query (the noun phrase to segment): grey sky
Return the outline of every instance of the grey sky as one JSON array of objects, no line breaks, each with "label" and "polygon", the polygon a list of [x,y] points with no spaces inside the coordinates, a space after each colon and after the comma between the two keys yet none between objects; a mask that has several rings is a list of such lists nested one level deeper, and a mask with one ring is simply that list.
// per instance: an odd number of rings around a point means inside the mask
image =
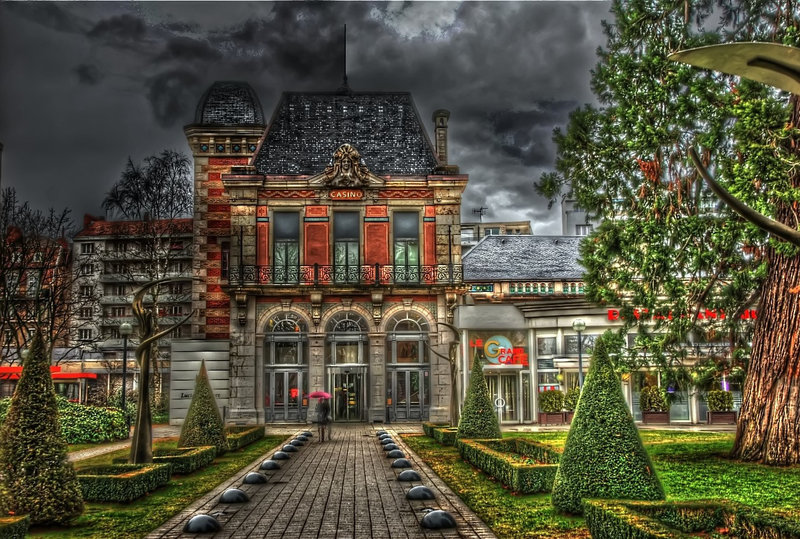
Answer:
[{"label": "grey sky", "polygon": [[410,91],[430,135],[432,111],[439,108],[450,109],[450,160],[471,176],[461,212],[465,220],[476,220],[472,208],[488,207],[484,220],[531,220],[536,234],[560,233],[559,213],[534,194],[533,182],[553,165],[555,149],[551,141],[553,126],[564,125],[571,110],[593,100],[589,84],[597,48],[605,43],[600,20],[611,18],[608,2],[531,2],[280,3],[208,2],[90,3],[0,2],[0,140],[3,144],[2,187],[15,186],[20,197],[40,207],[71,208],[77,221],[86,213],[100,214],[103,196],[117,179],[129,155],[136,161],[169,147],[188,153],[182,127],[192,122],[198,98],[214,80],[246,80],[256,89],[268,119],[283,90],[334,90],[342,84],[342,25],[347,24],[347,71],[350,88],[357,91]]}]

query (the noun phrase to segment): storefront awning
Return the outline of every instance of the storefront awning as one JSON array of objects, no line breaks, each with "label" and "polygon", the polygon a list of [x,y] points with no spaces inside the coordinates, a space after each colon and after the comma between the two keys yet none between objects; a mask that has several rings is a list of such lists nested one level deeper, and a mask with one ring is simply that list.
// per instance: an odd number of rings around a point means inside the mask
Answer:
[{"label": "storefront awning", "polygon": [[457,307],[455,319],[455,325],[460,329],[508,329],[526,329],[525,319],[521,312],[513,305],[461,305]]}]

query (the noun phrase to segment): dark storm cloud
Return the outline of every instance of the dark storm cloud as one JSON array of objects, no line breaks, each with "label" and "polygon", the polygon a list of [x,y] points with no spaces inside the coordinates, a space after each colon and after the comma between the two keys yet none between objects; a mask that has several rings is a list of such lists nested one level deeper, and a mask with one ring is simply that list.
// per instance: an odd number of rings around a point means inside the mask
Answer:
[{"label": "dark storm cloud", "polygon": [[97,66],[90,64],[80,64],[74,68],[73,71],[77,77],[79,82],[83,84],[92,86],[97,84],[102,80],[103,76]]},{"label": "dark storm cloud", "polygon": [[147,31],[146,24],[141,18],[128,14],[124,14],[105,19],[95,24],[93,28],[87,32],[87,36],[91,38],[101,40],[107,45],[119,47],[127,47],[134,46],[145,38]]},{"label": "dark storm cloud", "polygon": [[148,97],[152,106],[156,121],[163,127],[170,127],[179,122],[185,122],[191,118],[196,102],[196,96],[200,88],[199,79],[195,73],[181,69],[163,72],[147,81],[148,91]]},{"label": "dark storm cloud", "polygon": [[60,32],[75,33],[83,33],[89,28],[90,22],[83,17],[77,16],[61,5],[57,3],[43,2],[4,2],[4,8],[24,18],[46,27]]},{"label": "dark storm cloud", "polygon": [[535,110],[522,110],[498,111],[488,115],[497,147],[505,154],[518,160],[527,166],[545,166],[553,163],[555,156],[555,149],[552,143],[552,131],[554,126],[563,124],[567,121],[569,113],[579,105],[576,101],[551,101],[540,103]]},{"label": "dark storm cloud", "polygon": [[168,41],[164,50],[154,59],[158,62],[171,61],[192,61],[196,60],[205,61],[217,61],[223,56],[206,41],[179,36]]}]

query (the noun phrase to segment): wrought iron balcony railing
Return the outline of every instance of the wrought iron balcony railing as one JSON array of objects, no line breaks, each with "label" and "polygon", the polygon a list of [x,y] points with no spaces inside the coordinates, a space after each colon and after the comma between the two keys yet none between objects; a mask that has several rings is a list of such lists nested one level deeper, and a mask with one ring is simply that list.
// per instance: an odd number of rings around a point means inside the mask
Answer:
[{"label": "wrought iron balcony railing", "polygon": [[364,285],[368,286],[381,285],[418,286],[441,284],[455,285],[463,282],[463,265],[446,264],[416,266],[396,265],[381,265],[339,266],[314,264],[312,265],[279,265],[266,266],[244,265],[230,267],[229,283],[243,285],[261,284],[270,285],[292,285],[335,286]]}]

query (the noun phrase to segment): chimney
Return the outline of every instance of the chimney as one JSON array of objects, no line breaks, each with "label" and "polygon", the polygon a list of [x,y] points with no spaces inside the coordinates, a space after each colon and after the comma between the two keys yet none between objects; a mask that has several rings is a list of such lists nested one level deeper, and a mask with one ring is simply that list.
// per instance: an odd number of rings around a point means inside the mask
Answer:
[{"label": "chimney", "polygon": [[447,165],[448,160],[447,149],[447,125],[450,114],[449,110],[441,109],[437,109],[433,114],[432,119],[434,123],[435,133],[435,145],[437,156],[441,165]]}]

